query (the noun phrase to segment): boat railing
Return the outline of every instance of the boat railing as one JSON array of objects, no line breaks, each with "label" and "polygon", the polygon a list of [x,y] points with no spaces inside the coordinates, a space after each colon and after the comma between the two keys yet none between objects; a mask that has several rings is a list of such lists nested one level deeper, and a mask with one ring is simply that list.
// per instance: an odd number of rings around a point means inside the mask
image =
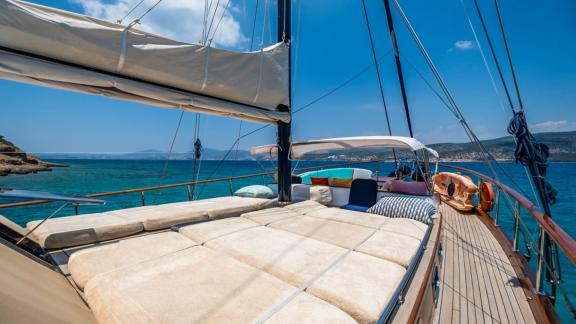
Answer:
[{"label": "boat railing", "polygon": [[[547,263],[544,252],[545,242],[547,238],[557,245],[572,265],[576,266],[576,241],[557,224],[551,217],[540,210],[536,204],[522,194],[496,179],[485,175],[479,172],[451,164],[439,163],[440,167],[454,171],[477,178],[479,184],[486,182],[492,183],[496,189],[494,193],[494,204],[491,214],[478,209],[479,213],[490,219],[493,226],[499,229],[502,224],[503,216],[501,211],[502,195],[506,195],[512,211],[509,216],[513,218],[508,220],[513,224],[511,238],[504,230],[499,230],[500,234],[506,236],[504,241],[516,257],[523,259],[522,263],[527,266],[530,260],[531,250],[535,251],[537,255],[535,277],[529,268],[526,276],[532,280],[532,286],[536,293],[541,296],[551,297],[550,301],[554,305],[556,288],[552,288],[552,294],[545,292],[544,279],[547,272],[551,279],[549,283],[553,286],[559,286],[561,282],[556,276],[557,275],[553,270],[554,265]],[[520,254],[520,235],[525,224],[523,218],[525,214],[530,215],[531,219],[536,223],[538,231],[538,242],[527,242],[525,254]],[[565,300],[569,310],[574,316],[574,312],[568,300]],[[528,239],[524,233],[524,240]],[[563,294],[566,299],[567,295]]]},{"label": "boat railing", "polygon": [[[88,194],[84,197],[95,198],[101,198],[132,194],[139,194],[141,206],[146,206],[146,193],[149,192],[184,187],[187,191],[188,200],[193,200],[194,186],[216,183],[228,182],[231,195],[233,193],[234,181],[238,180],[261,177],[274,177],[275,171],[266,171],[263,172],[226,177],[199,180],[153,186],[98,193]],[[382,160],[372,160],[368,161],[351,161],[340,163],[336,163],[325,165],[312,166],[294,169],[294,173],[298,173],[328,168],[352,166],[364,164],[382,162]],[[25,201],[0,204],[0,210],[4,209],[39,205],[52,203],[47,200],[33,200],[31,201]],[[79,205],[73,205],[75,214],[79,215]]]}]

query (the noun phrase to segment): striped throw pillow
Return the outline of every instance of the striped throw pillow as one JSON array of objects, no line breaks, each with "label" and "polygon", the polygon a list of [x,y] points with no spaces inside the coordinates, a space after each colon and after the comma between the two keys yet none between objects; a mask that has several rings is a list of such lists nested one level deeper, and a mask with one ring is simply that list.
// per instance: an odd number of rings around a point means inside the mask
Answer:
[{"label": "striped throw pillow", "polygon": [[406,195],[394,193],[385,193],[383,197],[373,206],[366,211],[366,212],[394,218],[406,218],[416,220],[426,224],[431,224],[432,218],[437,212],[436,208],[433,204],[431,198],[427,197]]}]

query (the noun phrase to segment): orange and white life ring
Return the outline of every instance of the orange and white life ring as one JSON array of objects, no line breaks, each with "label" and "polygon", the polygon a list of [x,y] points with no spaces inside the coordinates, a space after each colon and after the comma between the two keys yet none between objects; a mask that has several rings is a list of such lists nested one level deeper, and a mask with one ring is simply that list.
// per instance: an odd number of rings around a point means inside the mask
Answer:
[{"label": "orange and white life ring", "polygon": [[492,210],[494,206],[494,195],[493,186],[491,182],[482,182],[480,187],[479,196],[479,206],[483,211],[488,212]]}]

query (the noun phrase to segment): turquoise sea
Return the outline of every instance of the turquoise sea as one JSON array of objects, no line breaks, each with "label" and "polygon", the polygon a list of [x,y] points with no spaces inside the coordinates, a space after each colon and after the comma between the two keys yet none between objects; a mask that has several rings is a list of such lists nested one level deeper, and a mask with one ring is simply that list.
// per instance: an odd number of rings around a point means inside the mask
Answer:
[{"label": "turquoise sea", "polygon": [[[19,189],[42,190],[79,195],[92,193],[105,192],[189,181],[192,179],[192,161],[170,161],[164,173],[165,161],[111,160],[53,160],[69,167],[56,168],[52,171],[35,174],[0,177],[0,187]],[[554,220],[573,237],[576,237],[575,215],[576,203],[576,163],[551,163],[549,170],[549,180],[559,192],[558,201],[552,208]],[[271,162],[237,161],[224,161],[216,171],[219,161],[202,161],[199,179],[228,177],[238,175],[273,171],[274,166]],[[198,198],[206,198],[225,195],[246,185],[272,183],[273,179],[269,175],[260,177],[221,182],[197,186],[194,190]],[[501,163],[497,170],[501,181],[522,192],[530,199],[535,200],[524,169],[513,163]],[[48,204],[40,206],[1,209],[0,213],[22,225],[31,220],[40,219],[51,213],[60,204]],[[105,198],[106,206],[80,206],[80,213],[89,213],[138,206],[142,203],[140,193],[129,194]],[[188,192],[186,187],[147,192],[144,196],[147,205],[188,200]],[[576,304],[576,271],[562,253],[561,257],[563,281],[562,288],[571,299]],[[507,204],[502,204],[500,220],[502,228],[511,236],[513,225],[512,214]],[[371,163],[357,166],[380,172],[385,175],[393,169],[392,163]],[[528,240],[537,239],[537,230],[535,224],[527,213],[522,214],[527,230]],[[558,294],[558,310],[563,322],[574,322],[567,309],[562,296]],[[454,164],[489,174],[484,163],[454,163]],[[298,167],[333,164],[339,162],[301,162]],[[70,208],[62,211],[58,216],[72,215],[74,211]],[[536,257],[533,251],[531,261],[533,265]],[[521,246],[524,250],[524,244],[521,240]],[[9,202],[0,200],[0,203]]]}]

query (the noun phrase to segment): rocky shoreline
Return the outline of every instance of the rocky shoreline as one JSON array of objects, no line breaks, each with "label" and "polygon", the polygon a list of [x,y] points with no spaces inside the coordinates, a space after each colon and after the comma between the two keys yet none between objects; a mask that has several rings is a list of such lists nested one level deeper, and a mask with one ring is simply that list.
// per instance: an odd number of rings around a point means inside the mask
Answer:
[{"label": "rocky shoreline", "polygon": [[53,163],[43,161],[32,155],[26,153],[9,141],[0,135],[0,176],[6,176],[12,174],[25,174],[49,171],[54,167],[63,167],[64,165]]}]

